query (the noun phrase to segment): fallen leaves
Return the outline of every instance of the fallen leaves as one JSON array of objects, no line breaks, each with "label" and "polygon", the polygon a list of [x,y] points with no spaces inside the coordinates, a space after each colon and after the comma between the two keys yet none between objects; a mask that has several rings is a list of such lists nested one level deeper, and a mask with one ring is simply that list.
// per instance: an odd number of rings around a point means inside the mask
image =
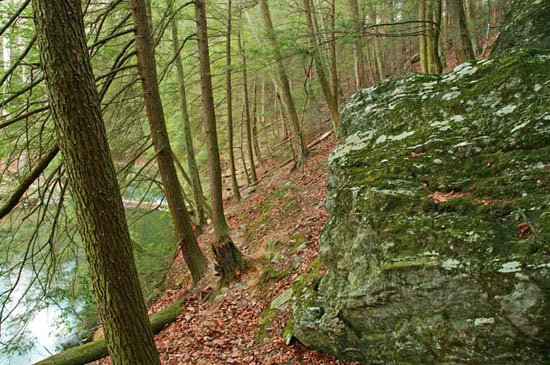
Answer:
[{"label": "fallen leaves", "polygon": [[[228,223],[235,228],[254,221],[261,215],[261,205],[267,194],[288,182],[290,178],[293,189],[289,189],[288,195],[273,200],[269,220],[265,227],[260,227],[240,246],[246,256],[256,258],[259,262],[262,257],[262,243],[274,239],[288,238],[288,232],[303,237],[307,243],[298,252],[290,251],[281,256],[280,268],[290,267],[297,257],[301,259],[300,264],[283,279],[261,287],[246,285],[247,275],[258,275],[258,273],[243,273],[242,282],[232,286],[213,303],[203,302],[196,296],[190,296],[183,305],[182,315],[154,337],[163,365],[198,364],[247,364],[251,365],[278,364],[346,364],[331,356],[314,351],[298,343],[286,347],[281,335],[290,314],[291,306],[277,311],[268,321],[261,337],[258,330],[261,322],[266,320],[261,313],[269,307],[272,300],[287,290],[302,271],[307,269],[319,252],[318,239],[322,228],[327,218],[322,202],[326,194],[327,158],[335,143],[335,139],[332,135],[315,147],[320,152],[306,161],[306,175],[297,170],[289,176],[291,165],[273,176],[263,177],[255,192],[250,194],[238,205],[229,200],[225,200]],[[182,277],[188,277],[183,288],[176,290],[169,290],[150,308],[150,312],[156,312],[169,304],[191,287],[191,283],[180,254],[169,276],[172,283],[178,283]],[[213,234],[207,233],[199,236],[199,244],[204,251],[215,238]],[[237,232],[232,236],[237,244],[241,243]],[[288,205],[288,197],[296,200],[297,204]],[[104,359],[99,364],[108,364],[108,359]],[[267,159],[267,167],[274,164]]]},{"label": "fallen leaves", "polygon": [[438,192],[440,191],[433,193],[425,197],[425,199],[433,199],[436,205],[437,204],[438,204],[446,202],[452,199],[457,198],[463,197],[466,195],[462,193],[456,193],[452,191],[448,193]]}]

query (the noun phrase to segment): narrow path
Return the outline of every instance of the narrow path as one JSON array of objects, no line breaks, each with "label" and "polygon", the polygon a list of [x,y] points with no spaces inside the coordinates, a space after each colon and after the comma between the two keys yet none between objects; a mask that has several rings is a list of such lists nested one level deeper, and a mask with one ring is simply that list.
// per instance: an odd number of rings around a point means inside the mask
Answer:
[{"label": "narrow path", "polygon": [[[282,334],[290,313],[291,303],[280,309],[270,309],[271,301],[284,292],[309,266],[318,254],[318,238],[326,218],[323,201],[326,194],[327,158],[336,141],[334,137],[330,136],[316,145],[311,157],[307,161],[304,171],[290,172],[291,165],[283,167],[273,174],[266,174],[278,164],[270,160],[262,171],[264,177],[242,203],[234,205],[227,201],[227,216],[230,226],[234,228],[234,239],[245,254],[255,259],[254,268],[221,294],[213,303],[204,303],[194,296],[185,301],[181,316],[155,337],[156,342],[163,364],[250,364],[346,364],[328,355],[313,351],[298,343],[285,346]],[[149,310],[154,312],[169,304],[183,293],[190,283],[181,288],[168,290]],[[170,282],[177,283],[185,272],[179,257],[170,276]],[[200,237],[201,246],[206,249],[213,236],[207,227],[206,233]],[[104,359],[99,364],[107,364],[108,360]]]}]

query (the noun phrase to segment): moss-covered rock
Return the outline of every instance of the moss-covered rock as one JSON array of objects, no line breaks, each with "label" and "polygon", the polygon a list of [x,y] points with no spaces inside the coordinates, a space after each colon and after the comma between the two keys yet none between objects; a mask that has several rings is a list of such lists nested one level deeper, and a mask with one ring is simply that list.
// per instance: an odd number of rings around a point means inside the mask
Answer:
[{"label": "moss-covered rock", "polygon": [[550,22],[550,0],[513,0],[507,4],[512,11],[508,11],[505,23],[505,29],[497,40],[493,50],[493,55],[499,55],[511,48],[533,48],[550,49],[550,33],[548,29]]},{"label": "moss-covered rock", "polygon": [[302,291],[293,309],[292,330],[299,341],[313,348],[334,354],[340,358],[368,362],[473,362],[484,363],[527,362],[542,363],[550,361],[550,114],[550,50],[523,49],[509,51],[489,60],[468,62],[441,76],[415,74],[358,92],[344,109],[339,134],[340,142],[329,158],[328,194],[326,202],[329,217],[320,240],[320,257],[329,269],[318,285]]}]

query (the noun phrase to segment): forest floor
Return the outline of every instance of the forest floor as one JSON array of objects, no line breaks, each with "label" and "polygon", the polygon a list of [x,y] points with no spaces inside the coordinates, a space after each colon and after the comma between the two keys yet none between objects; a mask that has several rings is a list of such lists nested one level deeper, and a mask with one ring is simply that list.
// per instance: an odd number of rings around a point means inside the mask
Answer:
[{"label": "forest floor", "polygon": [[[284,344],[283,332],[290,315],[292,302],[281,301],[293,283],[304,278],[313,270],[324,270],[317,258],[319,252],[318,239],[327,218],[323,203],[326,193],[328,155],[335,146],[336,138],[331,134],[310,149],[311,154],[303,168],[292,170],[293,163],[283,163],[288,153],[288,143],[282,143],[274,153],[276,157],[265,159],[257,169],[259,184],[247,187],[246,181],[240,181],[242,201],[236,204],[229,196],[231,192],[227,191],[224,203],[227,221],[232,229],[232,239],[251,263],[249,270],[212,300],[203,299],[215,288],[202,286],[202,292],[193,291],[190,277],[180,254],[172,264],[163,289],[156,301],[149,306],[149,315],[153,314],[167,307],[181,297],[185,297],[182,314],[154,337],[163,365],[186,364],[200,365],[221,364],[358,364],[338,360],[332,356],[312,350],[295,341],[289,345]],[[212,227],[208,225],[198,240],[202,249],[212,261],[210,245],[215,239]],[[456,66],[456,58],[449,58],[447,70]],[[96,362],[97,365],[109,364],[109,357]],[[230,180],[226,177],[225,186],[231,186]],[[271,305],[274,300],[281,305]]]},{"label": "forest floor", "polygon": [[[270,302],[279,297],[303,274],[307,272],[319,251],[318,240],[322,227],[326,221],[326,212],[322,202],[326,196],[327,162],[328,154],[335,147],[336,139],[332,134],[311,149],[311,154],[303,169],[292,170],[292,163],[281,167],[281,162],[268,158],[258,170],[259,184],[242,190],[243,200],[235,204],[229,198],[225,201],[226,215],[229,225],[233,228],[232,237],[247,259],[253,262],[251,268],[213,300],[202,300],[201,293],[190,291],[191,282],[181,257],[176,258],[167,280],[166,289],[149,308],[150,315],[168,306],[184,294],[183,313],[154,337],[163,364],[346,364],[331,356],[314,351],[296,342],[286,346],[283,339],[283,331],[289,317],[292,303],[285,303],[274,309]],[[211,227],[206,227],[199,239],[201,247],[211,259],[209,245],[215,240]],[[109,364],[107,357],[96,364]]]}]

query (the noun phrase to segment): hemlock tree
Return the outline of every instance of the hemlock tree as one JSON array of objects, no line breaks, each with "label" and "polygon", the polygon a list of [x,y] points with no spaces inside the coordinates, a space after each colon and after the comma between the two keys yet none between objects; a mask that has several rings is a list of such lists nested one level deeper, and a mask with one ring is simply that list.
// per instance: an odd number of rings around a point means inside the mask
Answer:
[{"label": "hemlock tree", "polygon": [[207,145],[211,200],[212,204],[212,217],[216,238],[216,242],[211,246],[217,263],[216,269],[220,275],[222,285],[236,277],[237,273],[244,268],[241,251],[234,245],[229,235],[230,230],[225,218],[223,205],[222,192],[221,169],[217,135],[215,110],[212,87],[208,41],[206,12],[204,0],[195,0],[195,15],[198,43],[198,53],[201,84],[202,112]]},{"label": "hemlock tree", "polygon": [[160,364],[136,270],[130,238],[114,166],[111,158],[97,92],[87,49],[80,0],[33,0],[34,14],[40,49],[41,62],[46,78],[58,142],[63,158],[76,212],[79,230],[84,242],[108,349],[113,364]]},{"label": "hemlock tree", "polygon": [[335,97],[332,93],[319,52],[318,47],[319,47],[314,25],[313,20],[314,12],[311,11],[310,0],[303,0],[307,24],[309,29],[309,34],[312,56],[316,66],[318,79],[330,113],[335,133],[339,124],[339,114],[337,104],[335,100]]},{"label": "hemlock tree", "polygon": [[[358,34],[354,35],[353,49],[355,80],[355,90],[361,90],[367,86],[367,82],[364,62],[365,58],[363,48],[363,40],[361,36],[363,32],[364,24],[364,19],[361,15],[357,0],[349,0],[349,5],[351,13],[352,21],[351,25],[353,30]],[[335,40],[333,40],[334,44]]]},{"label": "hemlock tree", "polygon": [[452,32],[451,32],[458,62],[462,63],[475,58],[471,38],[466,23],[466,18],[463,0],[447,0],[449,15],[451,22]]},{"label": "hemlock tree", "polygon": [[159,92],[153,46],[153,41],[149,29],[146,12],[146,6],[144,0],[130,0],[133,21],[135,26],[138,67],[142,82],[145,104],[157,161],[166,197],[179,244],[181,248],[184,260],[190,271],[194,284],[204,275],[207,265],[207,259],[201,251],[192,228],[192,223],[186,208],[181,186],[179,182],[167,131],[163,108]]},{"label": "hemlock tree", "polygon": [[229,157],[231,173],[231,180],[233,195],[233,197],[238,203],[241,199],[240,192],[236,176],[236,172],[234,152],[234,141],[233,120],[232,101],[233,97],[232,93],[231,48],[232,13],[232,4],[231,0],[228,0],[227,9],[227,15],[226,54],[226,80],[227,118],[228,140]]},{"label": "hemlock tree", "polygon": [[203,204],[203,192],[199,175],[199,171],[195,157],[191,129],[191,124],[187,104],[186,90],[184,77],[184,73],[180,49],[177,20],[174,13],[171,0],[167,0],[169,14],[173,17],[171,21],[172,44],[174,55],[174,61],[177,72],[179,102],[185,141],[185,147],[191,184],[198,217],[201,225],[207,225]]},{"label": "hemlock tree", "polygon": [[238,45],[242,60],[242,77],[243,89],[244,107],[246,126],[246,139],[247,149],[250,166],[251,174],[251,178],[252,184],[257,184],[258,182],[255,165],[253,150],[252,124],[251,120],[249,103],[248,81],[247,72],[246,55],[244,45],[244,41],[242,33],[240,24],[241,16],[239,16],[239,24],[238,41]]},{"label": "hemlock tree", "polygon": [[297,150],[297,159],[296,166],[301,166],[305,161],[308,155],[308,151],[299,122],[295,104],[291,92],[288,75],[283,60],[277,41],[268,5],[266,0],[259,0],[260,7],[263,21],[267,34],[268,42],[276,62],[276,77],[274,77],[281,95],[283,104],[289,118],[292,136],[294,140],[294,144]]}]

